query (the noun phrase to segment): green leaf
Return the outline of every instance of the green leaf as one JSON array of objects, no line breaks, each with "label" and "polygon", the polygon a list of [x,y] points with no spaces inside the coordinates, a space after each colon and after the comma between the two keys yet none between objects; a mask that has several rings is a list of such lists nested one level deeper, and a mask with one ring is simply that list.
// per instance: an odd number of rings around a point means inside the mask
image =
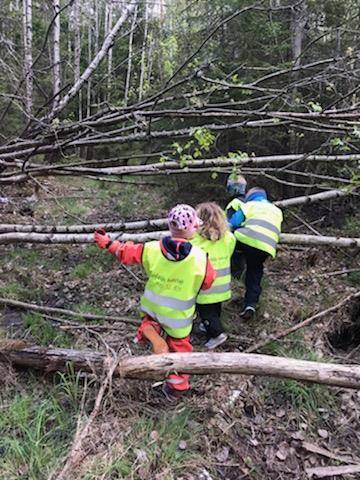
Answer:
[{"label": "green leaf", "polygon": [[313,112],[321,113],[323,110],[320,104],[317,102],[310,101],[309,103],[308,101],[308,106],[310,107]]}]

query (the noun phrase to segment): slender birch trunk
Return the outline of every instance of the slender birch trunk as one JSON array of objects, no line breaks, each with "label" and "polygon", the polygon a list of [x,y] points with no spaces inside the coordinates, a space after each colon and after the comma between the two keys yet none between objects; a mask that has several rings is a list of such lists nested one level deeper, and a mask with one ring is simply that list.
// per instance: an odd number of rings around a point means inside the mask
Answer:
[{"label": "slender birch trunk", "polygon": [[[299,4],[299,0],[293,0],[293,6],[291,10],[291,20],[290,25],[292,48],[292,53],[293,67],[296,68],[300,67],[301,63],[302,47],[305,33],[304,29],[307,21],[307,0],[302,0]],[[289,143],[290,153],[296,153],[299,151],[299,139],[294,129],[290,129]],[[297,87],[292,92],[292,101],[296,106],[296,100],[298,93]],[[285,188],[287,195],[293,195],[294,191],[292,186]],[[295,81],[299,78],[299,70],[292,73],[292,80]],[[295,181],[296,177],[290,174],[290,181]]]},{"label": "slender birch trunk", "polygon": [[[60,0],[53,0],[53,12],[56,17],[53,24],[53,96],[57,95],[61,88],[61,83],[60,60],[60,17],[59,13],[60,9]],[[53,101],[53,109],[56,108],[59,102],[59,98],[60,97],[56,96]]]},{"label": "slender birch trunk", "polygon": [[[86,111],[86,115],[88,118],[91,114],[91,85],[92,87],[91,77],[90,77],[87,83],[87,94]],[[91,21],[89,21],[88,28],[88,63],[90,63],[92,56],[92,25]]]},{"label": "slender birch trunk", "polygon": [[[129,39],[129,43],[128,64],[126,78],[124,96],[124,100],[125,106],[127,105],[130,86],[130,82],[132,65],[133,45],[133,39],[134,33],[137,17],[138,10],[137,6],[136,6],[133,17]],[[145,10],[147,8],[145,3]]]},{"label": "slender birch trunk", "polygon": [[49,121],[50,121],[63,110],[72,99],[79,93],[85,82],[87,82],[90,77],[106,55],[121,27],[126,21],[128,17],[134,10],[139,0],[134,0],[125,7],[121,15],[99,50],[91,62],[79,78],[70,89],[67,94],[63,97],[56,110],[43,119]]},{"label": "slender birch trunk", "polygon": [[23,0],[23,33],[24,55],[24,65],[25,87],[25,113],[28,121],[32,114],[33,104],[32,96],[33,98],[33,80],[32,61],[33,63],[32,54],[32,0]]},{"label": "slender birch trunk", "polygon": [[[111,95],[112,73],[112,64],[113,52],[113,48],[112,47],[108,49],[108,54],[107,77],[107,89],[106,98],[108,103],[110,103]],[[112,0],[109,0],[109,2],[107,5],[107,23],[106,38],[110,32],[112,28],[113,7],[113,3]]]},{"label": "slender birch trunk", "polygon": [[143,96],[143,91],[146,66],[145,68],[146,58],[147,43],[148,31],[148,21],[149,11],[147,3],[145,1],[144,8],[144,34],[142,46],[141,63],[140,77],[139,84],[139,101],[141,101]]},{"label": "slender birch trunk", "polygon": [[[81,47],[80,24],[80,5],[79,0],[75,0],[74,5],[74,81],[75,85],[79,80],[80,76],[80,69]],[[80,122],[82,119],[82,101],[81,90],[79,90],[78,95],[79,106],[78,107],[78,116]]]}]

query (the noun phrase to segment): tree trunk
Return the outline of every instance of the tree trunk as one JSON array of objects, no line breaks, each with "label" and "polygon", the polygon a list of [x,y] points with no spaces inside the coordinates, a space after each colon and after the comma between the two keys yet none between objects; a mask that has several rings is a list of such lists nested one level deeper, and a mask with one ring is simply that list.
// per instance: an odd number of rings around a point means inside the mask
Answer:
[{"label": "tree trunk", "polygon": [[104,41],[104,42],[100,49],[95,56],[95,57],[85,70],[78,80],[70,89],[68,93],[63,98],[56,109],[44,119],[50,121],[64,109],[70,101],[76,96],[83,86],[85,82],[87,82],[90,77],[106,55],[121,27],[125,22],[138,3],[138,0],[135,0],[124,7],[123,11],[110,33]]},{"label": "tree trunk", "polygon": [[[307,0],[302,0],[299,4],[299,0],[293,0],[293,6],[291,10],[291,26],[290,24],[292,47],[292,52],[293,68],[300,68],[301,62],[302,46],[305,32],[304,29],[307,22]],[[299,138],[296,131],[291,127],[289,137],[290,149],[290,153],[297,153],[299,150]],[[292,92],[292,101],[296,109],[296,100],[298,93],[296,87]],[[289,194],[291,197],[294,193],[294,187],[289,186],[285,189],[288,196]],[[299,78],[299,71],[292,72],[292,80],[295,81]],[[290,174],[290,181],[292,182],[296,181],[296,177]]]},{"label": "tree trunk", "polygon": [[60,0],[53,0],[53,12],[56,17],[53,24],[53,96],[54,94],[53,109],[55,109],[59,102],[59,96],[56,96],[61,88],[60,58],[60,17],[59,13],[60,9]]},{"label": "tree trunk", "polygon": [[[91,81],[91,77],[90,77],[87,83],[87,95],[86,110],[86,114],[87,118],[90,117],[91,113],[91,86],[92,88]],[[89,20],[88,29],[88,63],[92,62],[91,61],[92,55],[92,24]]]},{"label": "tree trunk", "polygon": [[[74,5],[74,11],[73,9],[74,15],[74,84],[78,83],[80,76],[80,70],[81,48],[81,42],[80,27],[81,23],[80,5],[79,0],[75,0]],[[78,94],[79,94],[78,99],[79,104],[78,107],[78,118],[80,122],[82,119],[82,106],[81,89],[79,89]]]},{"label": "tree trunk", "polygon": [[31,118],[33,106],[32,95],[33,97],[33,80],[32,61],[33,63],[32,54],[32,0],[23,0],[23,33],[24,55],[24,66],[25,88],[25,105],[26,122]]},{"label": "tree trunk", "polygon": [[[112,47],[110,48],[109,48],[107,56],[108,56],[107,75],[107,88],[106,99],[109,104],[110,102],[111,94],[112,72],[112,57],[113,51]],[[112,28],[113,6],[112,0],[108,0],[107,4],[106,5],[106,14],[107,20],[106,24],[107,28],[106,31],[106,35],[107,37]]]},{"label": "tree trunk", "polygon": [[[126,378],[143,379],[150,379],[159,378],[172,372],[179,372],[189,374],[218,374],[222,373],[252,375],[269,376],[323,384],[333,386],[360,389],[360,366],[354,365],[343,365],[300,360],[266,355],[235,353],[171,353],[165,354],[131,357],[126,357],[120,360],[116,374]],[[17,350],[12,350],[7,347],[0,350],[0,361],[9,362],[17,366],[25,366],[50,371],[66,370],[68,362],[73,363],[75,369],[89,372],[101,371],[107,367],[109,358],[104,354],[93,351],[84,351],[39,347],[34,346]]]},{"label": "tree trunk", "polygon": [[[139,101],[141,101],[143,96],[143,92],[145,75],[145,69],[147,44],[148,30],[148,22],[149,8],[146,2],[144,4],[144,35],[142,45],[141,63],[140,68],[140,73],[139,88],[138,97]],[[149,76],[149,71],[148,74]]]},{"label": "tree trunk", "polygon": [[[129,39],[128,63],[127,70],[124,95],[124,101],[125,107],[128,103],[128,98],[130,86],[131,71],[132,67],[133,43],[134,32],[137,18],[138,8],[137,6],[136,6],[133,17]],[[145,5],[145,10],[146,8],[146,3]]]},{"label": "tree trunk", "polygon": [[[75,233],[67,234],[41,233],[34,233],[12,232],[10,233],[0,233],[0,244],[31,243],[54,244],[63,244],[70,243],[74,244],[93,243],[93,234],[79,234]],[[360,247],[360,238],[352,238],[336,237],[282,233],[280,237],[280,243],[285,244],[295,244],[342,247]],[[169,235],[170,231],[155,231],[151,232],[133,234],[120,232],[107,233],[112,240],[118,240],[124,242],[128,241],[141,242],[145,242],[153,240],[157,240],[164,236]]]}]

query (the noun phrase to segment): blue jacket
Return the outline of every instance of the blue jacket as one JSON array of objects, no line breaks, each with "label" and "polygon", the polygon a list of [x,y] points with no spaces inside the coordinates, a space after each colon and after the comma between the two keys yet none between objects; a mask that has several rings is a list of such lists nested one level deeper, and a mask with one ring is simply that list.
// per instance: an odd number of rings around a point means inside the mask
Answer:
[{"label": "blue jacket", "polygon": [[[228,219],[230,228],[233,231],[241,226],[241,224],[245,221],[245,217],[244,214],[240,208],[239,210],[232,214],[233,215],[229,218]],[[269,202],[267,198],[267,196],[265,192],[253,192],[246,200],[246,202],[250,201]]]}]

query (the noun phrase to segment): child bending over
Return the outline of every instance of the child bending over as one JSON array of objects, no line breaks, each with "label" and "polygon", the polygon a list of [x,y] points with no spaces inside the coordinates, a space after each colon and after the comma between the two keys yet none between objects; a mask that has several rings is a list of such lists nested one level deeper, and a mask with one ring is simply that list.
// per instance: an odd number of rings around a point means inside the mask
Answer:
[{"label": "child bending over", "polygon": [[[171,209],[168,215],[168,220],[171,236],[167,236],[159,241],[151,241],[144,244],[122,243],[118,241],[111,241],[110,237],[103,231],[95,232],[94,239],[100,248],[106,249],[118,258],[123,265],[139,264],[143,266],[148,277],[141,300],[141,310],[145,315],[136,335],[137,342],[151,341],[155,353],[178,352],[189,352],[193,350],[190,340],[190,333],[192,329],[197,294],[201,290],[209,289],[214,281],[216,274],[204,251],[188,242],[199,227],[201,222],[192,206],[181,204]],[[189,389],[189,375],[173,373],[168,376],[162,390],[168,401],[176,401],[182,393]]]},{"label": "child bending over", "polygon": [[211,288],[205,291],[200,291],[196,301],[197,305],[197,310],[204,326],[208,337],[205,346],[210,349],[214,349],[227,340],[227,336],[224,332],[220,318],[221,314],[222,302],[231,298],[231,287],[230,283],[231,279],[230,265],[236,242],[235,238],[229,230],[223,210],[214,202],[199,204],[196,209],[197,215],[201,218],[203,222],[198,231],[191,241],[193,245],[199,247],[207,253],[212,264],[216,271],[216,278]]}]

